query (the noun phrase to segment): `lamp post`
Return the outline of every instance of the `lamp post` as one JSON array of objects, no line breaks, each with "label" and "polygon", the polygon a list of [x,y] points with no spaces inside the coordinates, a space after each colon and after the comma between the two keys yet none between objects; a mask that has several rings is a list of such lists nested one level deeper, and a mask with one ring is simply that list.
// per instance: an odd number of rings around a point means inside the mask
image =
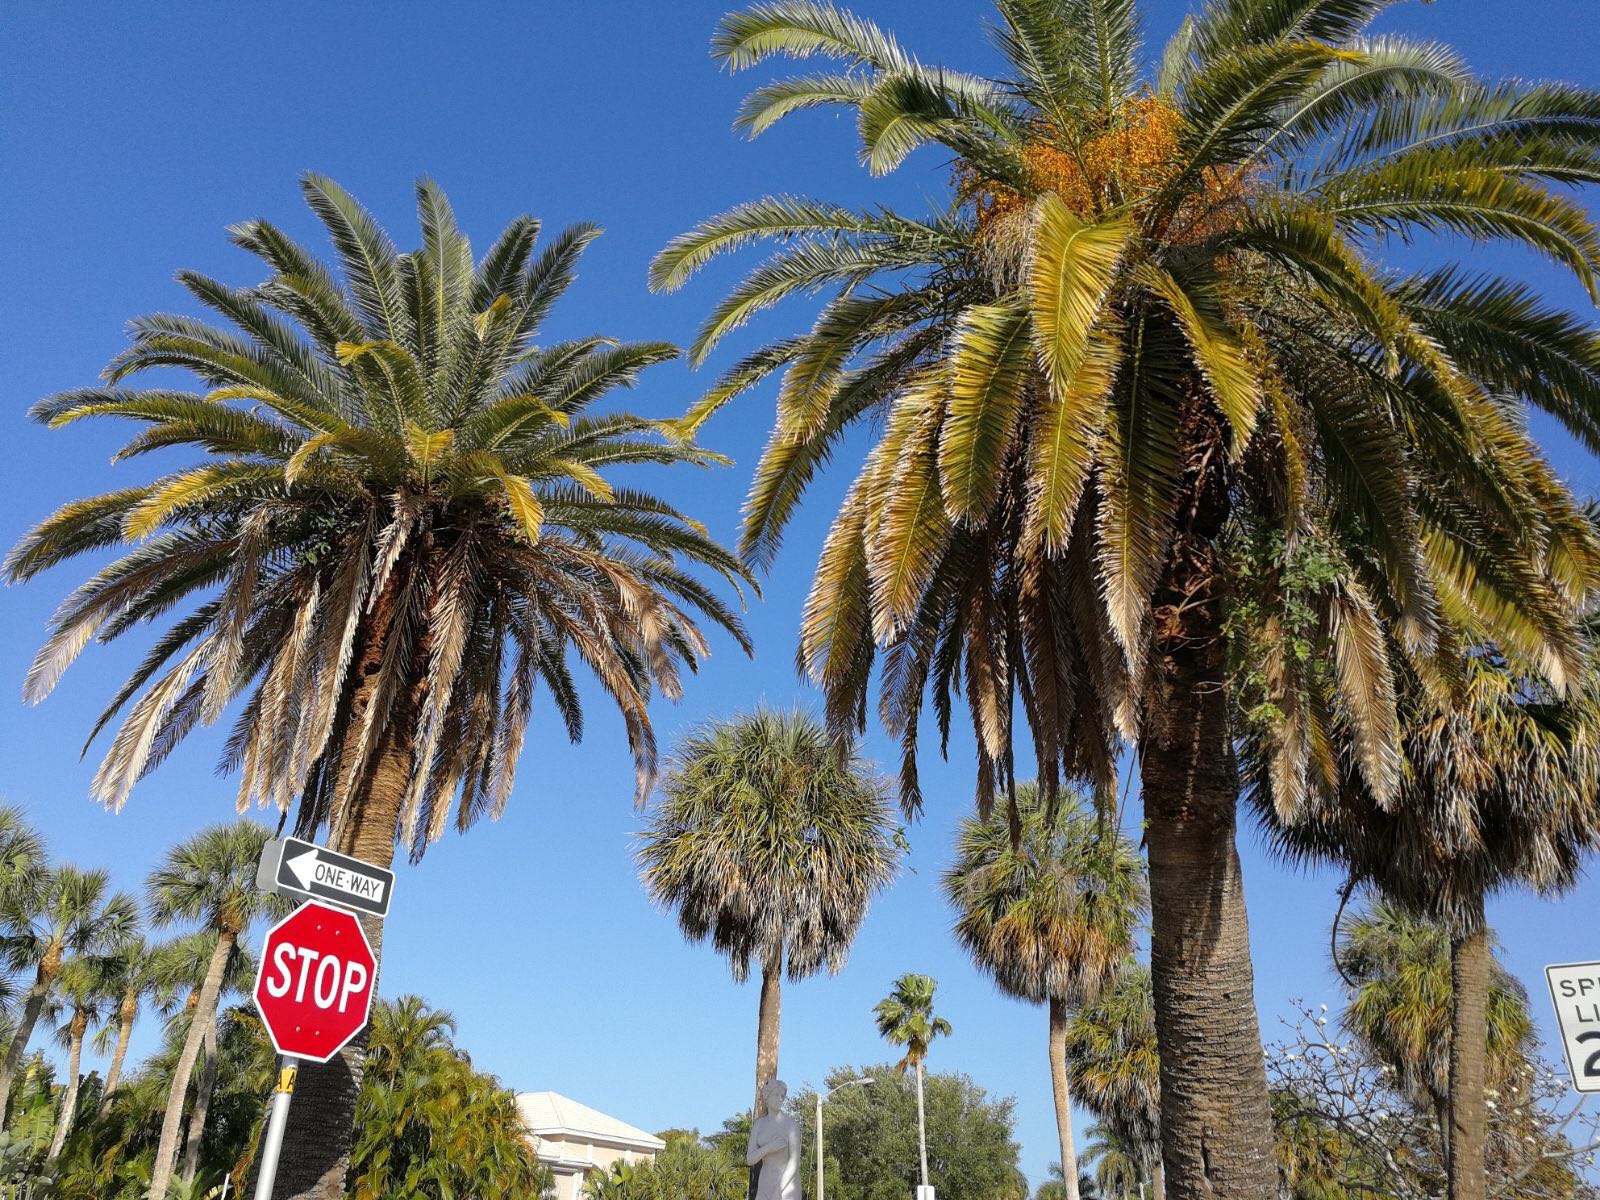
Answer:
[{"label": "lamp post", "polygon": [[841,1084],[836,1087],[824,1090],[819,1089],[816,1094],[816,1191],[815,1200],[824,1200],[823,1116],[823,1102],[837,1091],[849,1087],[869,1084],[873,1082],[872,1077],[860,1077]]}]

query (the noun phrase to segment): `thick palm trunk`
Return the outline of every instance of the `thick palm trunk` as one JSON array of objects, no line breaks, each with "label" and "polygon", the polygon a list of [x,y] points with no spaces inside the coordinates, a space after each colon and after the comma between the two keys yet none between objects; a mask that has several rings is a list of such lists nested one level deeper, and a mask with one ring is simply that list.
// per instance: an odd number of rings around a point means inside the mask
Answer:
[{"label": "thick palm trunk", "polygon": [[1049,1057],[1065,1196],[1067,1200],[1079,1200],[1078,1168],[1072,1130],[1070,1105],[1071,1101],[1067,1070],[1067,1053],[1068,1012],[1065,1002],[1052,997],[1049,1001]]},{"label": "thick palm trunk", "polygon": [[200,1153],[209,1112],[209,1105],[214,1092],[218,1071],[217,1022],[214,1016],[208,1024],[202,1044],[206,1059],[196,1089],[196,1094],[185,1141],[182,1174],[182,1179],[186,1189],[190,1188],[198,1171]]},{"label": "thick palm trunk", "polygon": [[118,1018],[119,1022],[117,1039],[109,1065],[99,1111],[102,1115],[108,1111],[113,1094],[119,1085],[135,1020],[137,1016],[137,998],[125,998],[119,1008]]},{"label": "thick palm trunk", "polygon": [[1488,929],[1480,919],[1472,933],[1454,940],[1452,947],[1453,1006],[1449,1071],[1449,1128],[1447,1138],[1448,1200],[1486,1200],[1485,1150],[1487,1134],[1486,1061],[1487,1057],[1487,1006],[1491,969]]},{"label": "thick palm trunk", "polygon": [[[273,1200],[343,1200],[352,1144],[354,1115],[363,1072],[367,1033],[365,1029],[326,1064],[301,1063],[285,1132],[285,1144],[295,1148],[280,1161],[273,1189]],[[363,778],[355,785],[352,811],[337,838],[329,839],[332,849],[387,868],[393,860],[398,819],[413,769],[414,725],[424,686],[419,681],[395,703]],[[341,764],[350,766],[359,730],[374,696],[393,609],[392,597],[378,602],[368,627],[361,633]],[[361,922],[381,973],[382,921],[366,917]],[[427,660],[425,638],[413,654],[418,662]],[[404,562],[395,568],[393,588],[406,569]]]},{"label": "thick palm trunk", "polygon": [[21,1015],[3,1061],[0,1065],[0,1123],[3,1123],[8,1113],[10,1097],[16,1075],[39,1017],[48,998],[61,959],[58,953],[54,958],[54,970],[50,956],[37,968],[35,980],[28,990]]},{"label": "thick palm trunk", "polygon": [[55,1129],[47,1154],[47,1162],[53,1162],[59,1157],[74,1120],[81,1082],[80,1072],[82,1047],[88,1020],[81,1012],[74,1014],[72,1023],[66,1086],[62,1099]]},{"label": "thick palm trunk", "polygon": [[916,1063],[916,1089],[918,1124],[919,1156],[920,1180],[923,1187],[927,1187],[929,1183],[926,1134],[924,1087],[924,1066],[920,1057]]},{"label": "thick palm trunk", "polygon": [[194,1067],[209,1023],[214,1020],[228,961],[237,940],[237,931],[219,930],[217,943],[199,992],[198,999],[172,1078],[148,1192],[148,1200],[165,1200],[176,1160],[186,1098]]},{"label": "thick palm trunk", "polygon": [[1219,444],[1204,452],[1204,441],[1190,443],[1195,472],[1186,489],[1187,529],[1176,537],[1153,604],[1155,662],[1143,702],[1141,755],[1152,907],[1152,968],[1160,1065],[1160,1115],[1166,1190],[1171,1200],[1274,1200],[1278,1188],[1267,1080],[1255,1005],[1247,921],[1235,830],[1239,786],[1232,748],[1214,539],[1220,530],[1227,503],[1218,465],[1224,458]]}]

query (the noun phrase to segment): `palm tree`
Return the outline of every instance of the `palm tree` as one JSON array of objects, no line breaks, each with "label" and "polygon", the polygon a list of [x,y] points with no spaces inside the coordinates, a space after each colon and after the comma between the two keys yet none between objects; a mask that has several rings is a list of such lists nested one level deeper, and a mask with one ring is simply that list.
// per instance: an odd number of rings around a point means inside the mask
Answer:
[{"label": "palm tree", "polygon": [[[1293,857],[1337,862],[1348,871],[1351,883],[1371,885],[1384,899],[1431,924],[1409,930],[1427,942],[1442,928],[1449,940],[1449,971],[1439,978],[1452,1015],[1450,1035],[1437,1044],[1449,1051],[1449,1086],[1437,1094],[1452,1200],[1484,1200],[1486,1193],[1486,1048],[1495,1044],[1489,1013],[1495,973],[1485,912],[1486,898],[1505,889],[1524,886],[1549,896],[1568,889],[1578,876],[1584,854],[1600,842],[1600,681],[1591,676],[1565,701],[1489,648],[1462,660],[1456,694],[1441,702],[1417,679],[1402,676],[1400,753],[1404,767],[1396,804],[1374,797],[1354,772],[1286,812],[1276,805],[1269,772],[1263,770],[1251,794],[1275,827],[1278,845]],[[1387,908],[1380,910],[1385,923],[1400,919]],[[1261,753],[1247,747],[1247,762]]]},{"label": "palm tree", "polygon": [[[747,502],[742,548],[751,563],[769,562],[806,487],[850,428],[866,425],[872,446],[826,537],[802,623],[800,657],[840,729],[859,727],[876,677],[886,726],[907,748],[901,800],[918,806],[914,754],[925,693],[944,725],[962,693],[976,729],[979,808],[1009,789],[1014,745],[1032,745],[1047,796],[1064,773],[1111,792],[1118,739],[1137,740],[1147,822],[1165,1162],[1176,1197],[1270,1200],[1275,1190],[1270,1114],[1235,837],[1239,791],[1227,637],[1248,632],[1273,649],[1258,665],[1280,724],[1274,763],[1293,796],[1346,754],[1380,798],[1399,789],[1393,654],[1427,669],[1471,620],[1561,690],[1579,675],[1583,647],[1574,607],[1600,580],[1596,534],[1527,431],[1522,408],[1539,407],[1600,448],[1600,358],[1589,322],[1546,305],[1525,286],[1444,269],[1406,275],[1381,265],[1389,241],[1445,231],[1528,246],[1565,267],[1594,295],[1600,236],[1564,185],[1600,179],[1600,96],[1572,86],[1476,80],[1446,46],[1364,33],[1387,0],[1210,0],[1159,57],[1142,53],[1135,0],[996,0],[1003,80],[928,66],[873,23],[820,0],[769,0],[722,19],[712,50],[732,70],[784,55],[837,59],[841,71],[774,80],[750,94],[737,123],[754,135],[796,111],[835,104],[857,111],[865,166],[886,173],[922,144],[937,144],[950,199],[927,219],[782,195],[743,205],[674,240],[654,262],[653,286],[672,290],[713,257],[770,237],[782,245],[715,306],[691,352],[696,362],[761,310],[797,293],[833,292],[810,331],[771,344],[735,364],[682,424],[682,436],[749,385],[782,371],[774,428]],[[1250,536],[1325,565],[1309,588],[1305,571],[1236,572],[1237,543]]]},{"label": "palm tree", "polygon": [[1072,796],[1061,796],[1053,806],[1045,803],[1036,786],[1027,783],[1018,788],[1017,805],[1020,822],[1016,835],[1001,816],[963,821],[954,860],[942,879],[945,895],[958,914],[954,933],[979,966],[1010,996],[1048,1006],[1050,1063],[1066,1200],[1079,1200],[1077,1159],[1072,1136],[1066,1045],[1070,1010],[1096,998],[1131,952],[1147,901],[1142,862],[1134,845]]},{"label": "palm tree", "polygon": [[[1455,940],[1447,927],[1417,917],[1395,903],[1380,899],[1344,927],[1336,947],[1336,963],[1350,991],[1343,1024],[1392,1070],[1402,1090],[1436,1117],[1444,1146],[1453,1138],[1455,1030],[1454,970]],[[1484,1063],[1479,1099],[1525,1077],[1534,1034],[1526,993],[1494,956],[1492,945],[1480,1054]]]},{"label": "palm tree", "polygon": [[5,897],[39,885],[47,861],[42,840],[29,824],[22,809],[11,805],[0,805],[0,905],[5,903]]},{"label": "palm tree", "polygon": [[1094,1115],[1116,1144],[1140,1158],[1142,1176],[1150,1180],[1152,1200],[1162,1200],[1166,1191],[1160,1144],[1160,1075],[1152,981],[1149,967],[1130,958],[1121,963],[1116,975],[1095,1000],[1073,1012],[1068,1025],[1066,1044],[1069,1077],[1075,1098]]},{"label": "palm tree", "polygon": [[164,927],[179,921],[197,921],[215,941],[198,989],[194,994],[192,1016],[173,1070],[148,1192],[149,1200],[165,1200],[177,1152],[186,1098],[195,1065],[208,1032],[213,1027],[224,984],[241,935],[260,917],[286,911],[286,903],[279,897],[255,889],[255,872],[270,831],[253,821],[243,820],[207,828],[171,848],[147,883],[151,923]]},{"label": "palm tree", "polygon": [[644,887],[657,903],[674,910],[686,938],[706,940],[727,957],[735,979],[743,982],[753,963],[761,972],[753,1114],[761,1115],[761,1090],[777,1074],[783,974],[796,983],[824,967],[840,970],[872,897],[893,878],[900,852],[883,782],[852,747],[841,750],[818,721],[803,713],[761,709],[729,720],[712,722],[687,735],[675,748],[637,855]]},{"label": "palm tree", "polygon": [[68,1052],[66,1079],[59,1105],[55,1128],[46,1156],[47,1162],[53,1162],[59,1157],[77,1114],[77,1105],[81,1082],[81,1059],[85,1039],[91,1026],[97,1025],[104,1019],[109,992],[109,975],[107,958],[96,955],[80,955],[64,963],[58,981],[58,1002],[66,1020],[57,1033],[57,1040]]},{"label": "palm tree", "polygon": [[927,975],[908,973],[896,980],[889,995],[874,1007],[878,1031],[890,1044],[904,1047],[906,1052],[896,1068],[902,1072],[909,1066],[915,1069],[917,1095],[920,1178],[923,1187],[929,1186],[924,1093],[924,1064],[931,1042],[937,1037],[950,1035],[953,1031],[950,1021],[934,1015],[933,1006],[936,981]]},{"label": "palm tree", "polygon": [[1095,1183],[1106,1200],[1145,1200],[1149,1160],[1144,1147],[1128,1142],[1124,1134],[1103,1123],[1097,1123],[1088,1130],[1089,1141],[1083,1160],[1086,1166],[1093,1166]]},{"label": "palm tree", "polygon": [[104,1053],[109,1048],[110,1056],[100,1107],[103,1116],[121,1080],[128,1047],[143,1001],[156,993],[160,985],[161,947],[151,947],[142,937],[128,937],[105,961],[107,988],[113,999],[112,1020],[106,1023],[97,1037],[96,1049]]},{"label": "palm tree", "polygon": [[[269,278],[243,289],[185,271],[179,281],[231,330],[185,316],[155,315],[133,322],[133,344],[107,368],[106,383],[42,400],[34,415],[54,427],[97,416],[130,420],[143,427],[118,458],[176,445],[204,455],[161,478],[69,504],[25,535],[6,560],[9,579],[22,582],[67,559],[137,540],[65,601],[28,679],[28,696],[42,699],[82,648],[152,620],[170,623],[96,726],[117,725],[93,791],[113,807],[191,731],[242,698],[224,760],[240,774],[240,804],[297,805],[296,831],[308,837],[326,826],[331,847],[386,866],[398,840],[417,856],[452,823],[462,830],[508,802],[536,687],[547,687],[569,736],[580,736],[583,716],[568,657],[582,660],[620,710],[644,799],[650,789],[656,749],[646,703],[655,689],[672,698],[709,648],[696,621],[717,623],[749,649],[740,620],[690,569],[705,566],[737,581],[744,569],[694,522],[646,491],[623,488],[606,476],[626,464],[716,464],[721,458],[668,437],[668,426],[623,414],[590,415],[595,401],[676,352],[663,342],[619,344],[602,336],[541,345],[537,332],[598,229],[577,225],[535,255],[538,222],[516,218],[477,264],[442,191],[427,180],[417,186],[423,246],[401,255],[360,204],[327,178],[306,176],[302,189],[336,248],[343,278],[264,220],[234,226],[233,241],[266,262]],[[302,1070],[289,1133],[301,1151],[284,1164],[282,1194],[341,1197],[361,1050],[358,1039],[335,1063]],[[132,375],[173,366],[189,371],[201,391],[128,387]]]},{"label": "palm tree", "polygon": [[137,928],[138,910],[135,901],[124,893],[111,893],[108,873],[99,870],[83,871],[67,864],[40,874],[30,885],[0,892],[0,951],[10,969],[34,971],[0,1070],[0,1120],[7,1111],[13,1082],[31,1036],[69,956],[88,955],[112,949]]}]

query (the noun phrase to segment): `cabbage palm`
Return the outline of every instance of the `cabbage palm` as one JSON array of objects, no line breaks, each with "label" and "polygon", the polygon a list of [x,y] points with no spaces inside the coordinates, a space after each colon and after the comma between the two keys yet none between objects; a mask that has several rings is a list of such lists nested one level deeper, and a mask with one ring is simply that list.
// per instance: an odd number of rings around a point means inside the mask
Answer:
[{"label": "cabbage palm", "polygon": [[683,933],[692,940],[708,939],[728,960],[735,979],[743,982],[754,964],[761,972],[753,1114],[760,1116],[762,1087],[777,1075],[783,975],[796,983],[825,966],[834,973],[841,969],[872,897],[892,879],[900,854],[885,786],[869,764],[848,747],[843,753],[821,723],[804,713],[764,709],[700,727],[676,746],[638,853],[641,878],[652,899],[675,912]]},{"label": "cabbage palm", "polygon": [[57,1032],[57,1040],[68,1052],[65,1081],[59,1102],[55,1128],[46,1156],[47,1162],[53,1162],[59,1157],[77,1114],[77,1105],[81,1083],[81,1058],[85,1040],[91,1027],[99,1024],[106,1016],[109,976],[106,959],[97,955],[79,955],[63,964],[58,983],[57,1001],[65,1020]]},{"label": "cabbage palm", "polygon": [[1144,1175],[1151,1181],[1153,1200],[1162,1200],[1165,1189],[1160,1147],[1159,1060],[1151,976],[1148,967],[1130,958],[1122,963],[1116,975],[1095,1000],[1073,1012],[1067,1030],[1068,1073],[1075,1097],[1121,1145],[1137,1151]]},{"label": "cabbage palm", "polygon": [[[1520,886],[1551,896],[1575,883],[1586,852],[1600,845],[1600,684],[1591,677],[1565,701],[1491,652],[1468,656],[1459,693],[1442,706],[1415,680],[1401,676],[1402,772],[1396,804],[1375,798],[1356,772],[1346,771],[1342,786],[1299,806],[1290,820],[1277,820],[1268,773],[1251,792],[1273,822],[1278,845],[1294,857],[1336,862],[1348,871],[1352,884],[1368,884],[1387,902],[1349,943],[1356,948],[1382,933],[1397,939],[1448,940],[1448,971],[1427,977],[1442,984],[1451,1026],[1442,1039],[1429,1029],[1427,1044],[1448,1055],[1448,1086],[1436,1091],[1452,1200],[1482,1200],[1486,1193],[1487,1087],[1492,1085],[1494,965],[1484,910],[1487,897]],[[1396,907],[1429,923],[1404,924]]]},{"label": "cabbage palm", "polygon": [[1089,1142],[1084,1155],[1085,1165],[1093,1167],[1095,1183],[1105,1200],[1144,1200],[1147,1183],[1148,1159],[1143,1148],[1128,1141],[1124,1134],[1102,1122],[1091,1126],[1088,1132]]},{"label": "cabbage palm", "polygon": [[253,821],[243,820],[207,828],[169,850],[162,863],[151,875],[147,885],[149,913],[154,926],[167,926],[179,921],[200,922],[203,933],[215,940],[192,1001],[192,1013],[172,1075],[148,1192],[149,1200],[165,1200],[178,1149],[186,1097],[201,1047],[213,1025],[229,968],[243,933],[261,917],[286,912],[286,901],[255,888],[255,874],[269,831]]},{"label": "cabbage palm", "polygon": [[139,913],[135,901],[124,893],[110,891],[109,874],[101,870],[83,871],[68,864],[39,874],[31,884],[0,894],[0,951],[10,969],[34,971],[0,1069],[0,1120],[7,1110],[15,1076],[39,1017],[52,997],[65,963],[72,957],[110,951],[137,929]]},{"label": "cabbage palm", "polygon": [[1049,1008],[1049,1057],[1066,1200],[1078,1200],[1079,1173],[1071,1126],[1071,1101],[1066,1052],[1070,1011],[1096,998],[1132,951],[1147,901],[1142,862],[1136,849],[1111,825],[1085,809],[1075,797],[1062,795],[1053,806],[1045,803],[1035,785],[1019,786],[1017,804],[1020,822],[1015,833],[999,814],[962,823],[954,861],[943,876],[944,893],[957,914],[955,934],[979,967],[990,974],[1004,993]]},{"label": "cabbage palm", "polygon": [[[831,293],[814,326],[737,362],[680,428],[680,435],[754,382],[782,371],[773,431],[748,500],[742,549],[752,563],[769,561],[807,485],[849,429],[866,423],[873,444],[826,537],[801,629],[801,659],[842,729],[862,722],[875,673],[884,725],[906,745],[902,800],[918,804],[913,755],[927,693],[944,732],[963,692],[977,733],[979,807],[1010,788],[1016,713],[1030,735],[1042,789],[1081,774],[1109,792],[1118,739],[1137,740],[1148,831],[1165,1162],[1175,1196],[1268,1199],[1274,1191],[1270,1114],[1235,837],[1239,788],[1224,633],[1243,623],[1272,648],[1261,665],[1270,711],[1282,714],[1272,760],[1286,806],[1326,784],[1334,760],[1347,755],[1380,799],[1399,790],[1396,655],[1447,691],[1464,622],[1562,690],[1578,675],[1584,647],[1573,609],[1600,581],[1596,536],[1523,424],[1528,405],[1546,410],[1591,448],[1600,447],[1600,344],[1590,326],[1515,283],[1447,268],[1404,274],[1383,265],[1386,244],[1440,233],[1507,241],[1545,255],[1595,295],[1600,236],[1566,186],[1600,179],[1600,96],[1571,86],[1478,80],[1446,46],[1365,31],[1388,0],[1207,0],[1144,77],[1135,0],[996,0],[1004,80],[927,66],[877,25],[818,0],[770,0],[723,18],[712,48],[731,70],[783,55],[836,59],[841,69],[769,82],[749,95],[738,124],[754,135],[802,109],[840,105],[858,114],[863,164],[881,174],[927,143],[955,162],[948,203],[925,218],[780,195],[741,206],[675,239],[654,262],[653,285],[671,290],[714,257],[767,237],[782,245],[715,306],[692,351],[697,361],[761,310],[797,293]],[[1282,571],[1241,580],[1230,550],[1248,535],[1287,547],[1326,546],[1326,577],[1291,605]]]},{"label": "cabbage palm", "polygon": [[924,1092],[924,1065],[931,1043],[938,1037],[950,1035],[954,1030],[947,1019],[935,1016],[933,1007],[936,982],[931,976],[908,972],[896,980],[889,995],[874,1007],[877,1030],[890,1044],[904,1047],[905,1053],[896,1068],[902,1072],[909,1066],[915,1070],[917,1097],[920,1180],[922,1187],[929,1187]]},{"label": "cabbage palm", "polygon": [[96,1048],[103,1052],[109,1049],[110,1059],[102,1093],[101,1112],[105,1112],[121,1080],[127,1052],[133,1029],[145,1000],[156,994],[160,986],[159,974],[161,947],[153,947],[140,936],[127,938],[105,961],[107,989],[113,997],[111,1016],[97,1037]]},{"label": "cabbage palm", "polygon": [[[172,446],[196,454],[167,475],[69,504],[34,528],[10,553],[5,572],[18,582],[80,555],[123,548],[65,601],[27,679],[28,696],[44,698],[83,647],[152,621],[165,628],[95,726],[115,729],[93,789],[112,808],[196,726],[216,720],[239,699],[224,762],[239,775],[239,801],[296,810],[296,831],[378,864],[390,863],[397,840],[417,856],[453,823],[462,830],[507,804],[536,689],[547,688],[555,715],[575,740],[583,718],[570,660],[578,657],[619,709],[645,797],[657,754],[646,703],[655,690],[672,698],[708,648],[699,625],[710,620],[746,644],[740,620],[697,574],[702,567],[738,580],[743,569],[694,522],[649,492],[624,487],[612,477],[630,464],[716,464],[718,456],[669,440],[657,422],[591,407],[676,351],[662,342],[619,344],[603,336],[541,344],[538,331],[598,230],[580,224],[535,252],[539,223],[519,216],[476,262],[442,191],[426,180],[417,185],[423,245],[402,255],[356,200],[328,179],[307,175],[302,190],[337,251],[338,272],[264,220],[234,226],[233,242],[265,262],[266,279],[240,288],[187,271],[178,277],[195,301],[228,327],[163,313],[133,322],[133,344],[107,367],[105,383],[41,400],[34,415],[54,428],[97,417],[139,426],[118,461]],[[290,1135],[303,1150],[284,1165],[285,1194],[340,1196],[361,1047],[353,1044],[336,1063],[302,1072]],[[189,372],[200,390],[130,386],[134,377],[169,367]]]}]

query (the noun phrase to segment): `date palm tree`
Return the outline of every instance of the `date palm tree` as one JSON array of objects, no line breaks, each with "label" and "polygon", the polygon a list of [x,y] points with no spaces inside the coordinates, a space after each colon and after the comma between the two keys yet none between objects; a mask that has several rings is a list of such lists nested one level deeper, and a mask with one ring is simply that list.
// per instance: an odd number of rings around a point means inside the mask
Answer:
[{"label": "date palm tree", "polygon": [[[1109,794],[1118,739],[1137,741],[1146,809],[1167,1184],[1180,1200],[1270,1200],[1275,1190],[1270,1113],[1235,836],[1239,793],[1225,633],[1249,626],[1277,649],[1266,664],[1272,708],[1283,714],[1274,765],[1292,795],[1343,753],[1378,797],[1394,799],[1400,775],[1392,648],[1440,684],[1467,619],[1562,691],[1578,676],[1584,649],[1575,611],[1600,580],[1596,534],[1526,429],[1524,409],[1543,408],[1591,448],[1600,447],[1600,352],[1592,327],[1515,283],[1444,268],[1405,273],[1383,264],[1387,244],[1439,233],[1505,241],[1543,254],[1597,296],[1600,235],[1566,186],[1600,179],[1600,95],[1571,86],[1480,80],[1446,46],[1366,31],[1389,0],[1207,0],[1145,73],[1136,0],[996,0],[1000,80],[927,65],[874,23],[820,0],[767,0],[722,19],[712,51],[735,71],[784,55],[835,60],[838,70],[776,79],[749,95],[737,123],[753,135],[802,110],[837,105],[857,114],[863,165],[882,174],[932,144],[949,197],[926,218],[781,195],[739,206],[674,240],[654,261],[653,286],[672,290],[714,257],[769,238],[781,247],[716,304],[691,352],[696,362],[762,310],[796,294],[830,293],[814,325],[738,361],[680,426],[682,436],[740,391],[781,371],[774,428],[747,502],[742,548],[752,563],[769,561],[805,489],[850,429],[867,426],[872,446],[826,537],[802,621],[800,657],[840,728],[858,727],[875,677],[885,726],[906,745],[902,801],[917,806],[914,752],[925,694],[945,728],[959,688],[976,729],[979,808],[1009,789],[1014,745],[1031,743],[1042,789],[1081,775]],[[1265,603],[1244,604],[1230,550],[1250,531],[1294,547],[1309,536],[1330,549],[1329,579],[1300,607],[1264,578]],[[1304,625],[1320,633],[1327,655],[1293,656]]]},{"label": "date palm tree", "polygon": [[34,971],[0,1069],[0,1119],[4,1118],[18,1067],[41,1014],[52,997],[65,963],[72,957],[109,951],[137,929],[139,916],[136,902],[124,893],[111,891],[108,873],[98,870],[84,871],[68,864],[42,873],[31,884],[0,894],[0,953],[11,970]]},{"label": "date palm tree", "polygon": [[[1448,1036],[1426,1043],[1448,1053],[1448,1085],[1437,1092],[1451,1200],[1484,1200],[1486,1193],[1487,1089],[1493,1045],[1491,998],[1495,977],[1484,902],[1499,891],[1523,886],[1544,895],[1560,894],[1577,880],[1585,853],[1600,845],[1600,681],[1590,677],[1565,701],[1537,678],[1515,669],[1491,649],[1465,658],[1458,694],[1440,704],[1418,680],[1401,677],[1402,772],[1396,803],[1374,796],[1355,772],[1280,816],[1267,771],[1250,791],[1274,828],[1277,842],[1291,857],[1336,862],[1348,871],[1352,887],[1367,884],[1389,903],[1430,924],[1398,930],[1428,942],[1447,937],[1449,970],[1438,976],[1451,1018]],[[1392,907],[1378,909],[1380,928],[1400,920]],[[1261,755],[1247,745],[1247,762]]]},{"label": "date palm tree", "polygon": [[707,724],[685,737],[674,749],[637,855],[641,877],[652,900],[673,911],[686,938],[709,941],[728,958],[735,980],[744,981],[753,965],[761,972],[753,1115],[761,1116],[761,1089],[777,1075],[783,976],[796,983],[826,966],[832,973],[841,969],[872,897],[892,879],[901,853],[884,783],[852,747],[841,750],[820,722],[801,711],[760,710]]},{"label": "date palm tree", "polygon": [[[240,801],[296,810],[296,831],[380,865],[390,863],[397,841],[417,856],[453,823],[462,830],[508,803],[535,691],[544,686],[569,736],[582,734],[582,711],[569,660],[576,655],[619,709],[645,798],[657,755],[646,703],[655,690],[672,698],[708,648],[699,624],[710,620],[748,648],[741,622],[696,573],[703,567],[740,580],[744,568],[672,505],[611,478],[628,464],[717,464],[719,457],[665,437],[660,423],[592,406],[676,351],[662,342],[620,344],[601,336],[541,343],[538,332],[598,229],[579,224],[535,252],[539,223],[519,216],[478,261],[438,186],[417,185],[423,245],[402,255],[362,206],[329,179],[307,175],[302,190],[337,251],[337,272],[265,220],[234,226],[233,242],[265,262],[266,279],[240,288],[187,271],[178,280],[224,326],[164,313],[133,322],[133,344],[107,367],[104,383],[42,400],[33,415],[54,428],[97,417],[139,427],[118,461],[172,446],[201,454],[169,474],[71,503],[32,529],[11,552],[4,570],[15,583],[81,555],[123,548],[65,601],[28,678],[27,695],[41,700],[84,647],[151,621],[166,627],[95,726],[116,729],[93,789],[112,808],[195,727],[216,720],[238,699],[224,764],[238,771]],[[302,1151],[283,1164],[283,1194],[341,1197],[361,1051],[356,1042],[334,1063],[302,1071],[289,1134]],[[188,371],[200,390],[131,386],[133,377],[168,367]]]},{"label": "date palm tree", "polygon": [[1160,1145],[1159,1060],[1151,974],[1148,967],[1130,957],[1121,964],[1115,977],[1092,1002],[1074,1011],[1068,1024],[1066,1047],[1069,1077],[1075,1098],[1096,1117],[1120,1146],[1138,1151],[1143,1175],[1151,1181],[1151,1200],[1163,1200],[1165,1189]]},{"label": "date palm tree", "polygon": [[942,877],[945,896],[956,912],[955,936],[1004,993],[1048,1008],[1048,1049],[1066,1200],[1078,1200],[1078,1161],[1073,1142],[1066,1047],[1070,1012],[1097,997],[1131,952],[1147,903],[1142,862],[1136,848],[1105,820],[1095,817],[1077,797],[1062,794],[1052,807],[1032,783],[1018,787],[1019,825],[1015,834],[1001,814],[962,822],[954,861]]},{"label": "date palm tree", "polygon": [[160,973],[162,946],[152,946],[142,937],[134,936],[127,939],[105,959],[107,989],[112,997],[111,1019],[103,1025],[96,1039],[96,1050],[111,1053],[99,1108],[104,1115],[120,1082],[133,1029],[145,1000],[155,995],[161,986]]},{"label": "date palm tree", "polygon": [[874,1007],[877,1030],[891,1045],[904,1047],[905,1052],[896,1069],[902,1072],[908,1068],[914,1069],[916,1082],[920,1181],[923,1187],[929,1186],[924,1089],[924,1065],[931,1043],[938,1037],[951,1035],[953,1027],[947,1019],[936,1016],[933,1008],[936,982],[931,976],[909,972],[897,979],[888,996]]},{"label": "date palm tree", "polygon": [[259,918],[284,912],[288,908],[282,898],[255,889],[255,874],[269,831],[253,821],[243,820],[207,828],[169,850],[161,866],[151,873],[147,887],[151,923],[161,928],[179,922],[200,922],[203,933],[214,939],[210,955],[192,1002],[192,1013],[172,1075],[148,1191],[149,1200],[165,1200],[178,1151],[184,1108],[193,1071],[208,1031],[213,1029],[228,970],[242,934]]}]

